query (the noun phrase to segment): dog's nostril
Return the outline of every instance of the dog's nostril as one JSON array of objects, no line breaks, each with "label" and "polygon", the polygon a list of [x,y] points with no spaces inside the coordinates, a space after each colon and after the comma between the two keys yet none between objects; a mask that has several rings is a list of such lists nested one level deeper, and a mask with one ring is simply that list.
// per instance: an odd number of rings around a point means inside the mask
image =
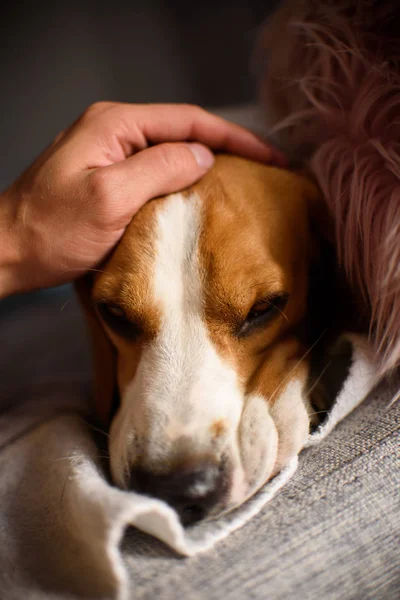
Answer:
[{"label": "dog's nostril", "polygon": [[175,509],[184,525],[189,525],[204,518],[211,509],[222,499],[224,492],[224,485],[223,472],[216,465],[206,464],[191,469],[181,468],[167,474],[159,475],[143,469],[136,469],[132,471],[130,484],[131,489],[147,495],[156,497],[165,501]]},{"label": "dog's nostril", "polygon": [[203,506],[197,505],[189,505],[182,508],[177,508],[178,513],[180,518],[183,525],[189,525],[198,521],[204,518],[207,512]]}]

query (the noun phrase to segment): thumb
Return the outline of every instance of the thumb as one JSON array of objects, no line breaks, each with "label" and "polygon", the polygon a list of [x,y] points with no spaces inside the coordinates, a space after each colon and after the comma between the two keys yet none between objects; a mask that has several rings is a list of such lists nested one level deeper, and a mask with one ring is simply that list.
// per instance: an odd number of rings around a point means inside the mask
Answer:
[{"label": "thumb", "polygon": [[143,150],[121,162],[105,168],[109,173],[113,170],[113,175],[119,183],[119,189],[124,191],[121,201],[126,202],[126,209],[132,216],[144,203],[153,198],[170,193],[176,192],[192,184],[199,179],[213,166],[215,159],[213,153],[200,143],[164,143]]}]

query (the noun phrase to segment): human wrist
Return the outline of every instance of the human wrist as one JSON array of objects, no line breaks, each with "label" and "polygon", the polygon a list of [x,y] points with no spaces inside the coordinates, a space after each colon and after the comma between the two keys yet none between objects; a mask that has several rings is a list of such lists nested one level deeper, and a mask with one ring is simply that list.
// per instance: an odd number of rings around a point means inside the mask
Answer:
[{"label": "human wrist", "polygon": [[11,187],[0,194],[0,299],[10,296],[22,290],[22,280],[20,274],[22,262],[22,249],[20,241],[20,236],[18,232],[17,211],[17,202]]}]

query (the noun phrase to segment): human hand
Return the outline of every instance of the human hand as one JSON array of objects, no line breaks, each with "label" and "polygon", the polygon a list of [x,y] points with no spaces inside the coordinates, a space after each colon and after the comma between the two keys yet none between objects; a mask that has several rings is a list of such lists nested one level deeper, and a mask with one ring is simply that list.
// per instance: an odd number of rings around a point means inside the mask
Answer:
[{"label": "human hand", "polygon": [[140,105],[109,103],[93,104],[72,126],[60,134],[51,145],[32,165],[0,198],[0,297],[27,290],[59,284],[74,279],[100,263],[119,240],[133,215],[149,199],[187,187],[201,177],[213,165],[213,155],[207,147],[239,154],[255,160],[270,162],[283,166],[287,163],[282,154],[264,143],[249,131],[210,114],[198,107],[187,105]]}]

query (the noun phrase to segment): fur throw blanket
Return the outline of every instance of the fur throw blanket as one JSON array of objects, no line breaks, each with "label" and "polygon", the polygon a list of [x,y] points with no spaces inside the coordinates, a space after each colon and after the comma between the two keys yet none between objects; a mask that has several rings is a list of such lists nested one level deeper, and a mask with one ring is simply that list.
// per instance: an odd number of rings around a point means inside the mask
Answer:
[{"label": "fur throw blanket", "polygon": [[377,353],[382,375],[400,364],[400,107],[400,5],[394,0],[285,0],[262,31],[260,56],[267,58],[262,79],[264,100],[273,119],[273,131],[295,158],[307,162],[320,186],[334,217],[339,258],[358,298],[362,300],[370,326],[370,335]]}]

